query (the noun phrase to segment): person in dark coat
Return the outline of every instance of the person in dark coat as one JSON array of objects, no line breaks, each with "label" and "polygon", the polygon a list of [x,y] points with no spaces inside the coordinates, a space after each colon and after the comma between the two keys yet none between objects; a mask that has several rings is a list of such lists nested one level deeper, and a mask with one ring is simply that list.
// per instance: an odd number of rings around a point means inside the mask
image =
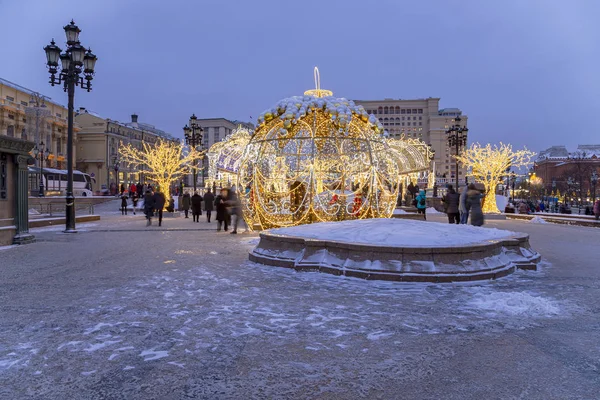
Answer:
[{"label": "person in dark coat", "polygon": [[136,186],[136,191],[138,195],[138,199],[139,198],[143,196],[144,196],[143,190],[143,186],[139,181]]},{"label": "person in dark coat", "polygon": [[189,193],[186,192],[182,197],[182,210],[183,210],[185,214],[185,218],[189,218],[188,214],[191,204],[191,199]]},{"label": "person in dark coat", "polygon": [[159,225],[157,226],[162,226],[163,208],[164,210],[166,200],[165,196],[161,191],[157,189],[153,196],[154,206],[154,210],[157,212]]},{"label": "person in dark coat", "polygon": [[210,187],[205,194],[204,196],[205,212],[206,210],[207,222],[210,223],[211,221],[211,216],[215,199],[213,193],[212,194]]},{"label": "person in dark coat", "polygon": [[201,210],[203,198],[197,193],[199,192],[195,192],[193,196],[191,198],[191,204],[192,214],[194,222],[199,222],[199,218],[202,214]]},{"label": "person in dark coat", "polygon": [[459,212],[459,208],[460,196],[454,189],[452,185],[450,185],[446,194],[442,200],[444,203],[449,222],[451,224],[455,224],[453,223],[460,224]]},{"label": "person in dark coat", "polygon": [[234,218],[233,225],[233,229],[231,234],[237,234],[237,229],[239,221],[242,220],[242,223],[244,223],[242,214],[241,205],[234,186],[228,192],[227,204],[230,212],[228,213]]},{"label": "person in dark coat", "polygon": [[484,218],[482,210],[482,200],[483,196],[480,190],[477,190],[474,184],[470,184],[467,193],[467,198],[466,202],[469,210],[471,221],[471,225],[478,226],[482,226],[484,223]]},{"label": "person in dark coat", "polygon": [[121,196],[121,209],[122,215],[127,215],[127,195],[124,193],[122,193]]},{"label": "person in dark coat", "polygon": [[146,216],[147,220],[147,226],[150,226],[152,223],[152,219],[155,206],[154,205],[154,198],[153,194],[151,190],[147,190],[144,199],[144,212]]},{"label": "person in dark coat", "polygon": [[222,225],[224,225],[224,230],[226,231],[228,230],[229,220],[227,210],[227,189],[221,189],[220,193],[215,199],[214,203],[216,210],[216,219],[218,223],[217,226],[217,231],[221,230]]}]

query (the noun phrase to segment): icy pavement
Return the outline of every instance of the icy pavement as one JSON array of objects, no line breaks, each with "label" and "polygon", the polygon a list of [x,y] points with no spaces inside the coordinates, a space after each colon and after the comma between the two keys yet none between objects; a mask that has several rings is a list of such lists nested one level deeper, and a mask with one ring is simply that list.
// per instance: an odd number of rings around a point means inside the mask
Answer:
[{"label": "icy pavement", "polygon": [[247,252],[257,241],[257,234],[235,235],[214,232],[215,224],[193,223],[191,219],[165,220],[163,228],[145,226],[143,218],[115,214],[73,236],[50,230],[36,231],[38,243],[4,250],[0,256],[0,399],[34,398],[53,399],[78,398],[170,399],[191,398],[220,399],[398,399],[520,399],[595,399],[600,385],[600,321],[599,316],[600,274],[596,255],[600,234],[597,229],[557,225],[541,225],[518,221],[494,221],[490,227],[530,233],[532,245],[546,258],[539,272],[521,271],[497,281],[472,284],[404,284],[369,281],[248,264]]}]

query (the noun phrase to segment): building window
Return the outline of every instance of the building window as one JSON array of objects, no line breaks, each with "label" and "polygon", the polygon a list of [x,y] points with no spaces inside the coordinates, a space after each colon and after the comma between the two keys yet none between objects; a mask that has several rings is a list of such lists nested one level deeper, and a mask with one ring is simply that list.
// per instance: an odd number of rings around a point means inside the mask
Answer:
[{"label": "building window", "polygon": [[24,101],[19,102],[22,104],[20,105],[27,106],[28,106],[28,103]]},{"label": "building window", "polygon": [[389,112],[389,110],[387,106],[385,107],[384,108],[384,114],[388,114]]},{"label": "building window", "polygon": [[383,114],[383,109],[384,108],[380,107],[378,109],[378,114]]},{"label": "building window", "polygon": [[417,123],[419,124],[420,127],[422,124],[422,122]]},{"label": "building window", "polygon": [[58,118],[62,118],[62,117],[61,113],[56,113],[56,115]]},{"label": "building window", "polygon": [[405,109],[401,109],[401,114],[405,114],[406,112],[406,110]]},{"label": "building window", "polygon": [[23,140],[27,140],[27,135],[26,130],[27,129],[23,128],[21,133],[21,137]]},{"label": "building window", "polygon": [[416,122],[413,122],[413,126],[416,126]]},{"label": "building window", "polygon": [[12,97],[7,95],[6,98],[8,101],[14,102],[15,99]]},{"label": "building window", "polygon": [[418,113],[421,114],[423,114],[423,109],[418,109]]},{"label": "building window", "polygon": [[7,163],[7,155],[5,154],[0,154],[0,200],[6,200],[7,198],[7,182],[8,178]]},{"label": "building window", "polygon": [[9,119],[14,120],[15,118],[15,116],[11,114],[9,114],[8,117]]},{"label": "building window", "polygon": [[395,112],[396,114],[400,114],[400,107],[398,106],[395,107]]},{"label": "building window", "polygon": [[417,109],[413,109],[412,112],[413,114],[417,114]]},{"label": "building window", "polygon": [[56,142],[57,152],[58,154],[62,154],[62,142],[61,138],[57,138]]},{"label": "building window", "polygon": [[418,116],[420,117],[417,119],[422,120],[422,116]]},{"label": "building window", "polygon": [[13,125],[9,125],[7,128],[7,136],[12,137],[14,137],[14,127]]},{"label": "building window", "polygon": [[408,109],[406,110],[407,114],[411,114],[411,109]]},{"label": "building window", "polygon": [[401,126],[405,126],[405,123],[403,122],[402,121]]}]

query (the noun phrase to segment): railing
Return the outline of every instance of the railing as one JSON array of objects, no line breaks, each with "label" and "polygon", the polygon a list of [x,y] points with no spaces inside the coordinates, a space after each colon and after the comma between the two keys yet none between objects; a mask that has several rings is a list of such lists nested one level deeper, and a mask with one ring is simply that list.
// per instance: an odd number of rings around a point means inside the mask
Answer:
[{"label": "railing", "polygon": [[[66,208],[65,197],[47,197],[41,198],[29,197],[29,209],[32,209],[36,211],[42,216],[47,217],[64,216]],[[94,206],[99,202],[92,199],[87,199],[77,198],[75,201],[75,211],[76,215],[83,215],[85,214],[90,215],[94,214]]]}]

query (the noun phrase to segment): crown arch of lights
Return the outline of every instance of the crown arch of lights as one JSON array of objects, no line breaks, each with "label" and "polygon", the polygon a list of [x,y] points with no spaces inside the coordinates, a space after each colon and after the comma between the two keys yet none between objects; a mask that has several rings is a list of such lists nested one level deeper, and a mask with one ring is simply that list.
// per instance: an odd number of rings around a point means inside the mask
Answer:
[{"label": "crown arch of lights", "polygon": [[258,125],[244,153],[239,170],[239,185],[244,189],[241,198],[244,217],[252,229],[264,229],[318,222],[383,217],[390,217],[396,204],[398,188],[399,165],[390,155],[390,148],[383,134],[383,127],[375,117],[367,114],[363,107],[343,98],[333,97],[332,92],[321,89],[318,71],[315,67],[316,89],[307,91],[304,95],[287,98],[280,101],[272,108],[264,112],[257,120]]},{"label": "crown arch of lights", "polygon": [[208,177],[206,181],[206,187],[229,187],[237,182],[240,163],[245,149],[251,138],[251,132],[240,125],[231,134],[226,136],[223,140],[212,145],[207,152],[207,156],[209,161],[208,172]]}]

